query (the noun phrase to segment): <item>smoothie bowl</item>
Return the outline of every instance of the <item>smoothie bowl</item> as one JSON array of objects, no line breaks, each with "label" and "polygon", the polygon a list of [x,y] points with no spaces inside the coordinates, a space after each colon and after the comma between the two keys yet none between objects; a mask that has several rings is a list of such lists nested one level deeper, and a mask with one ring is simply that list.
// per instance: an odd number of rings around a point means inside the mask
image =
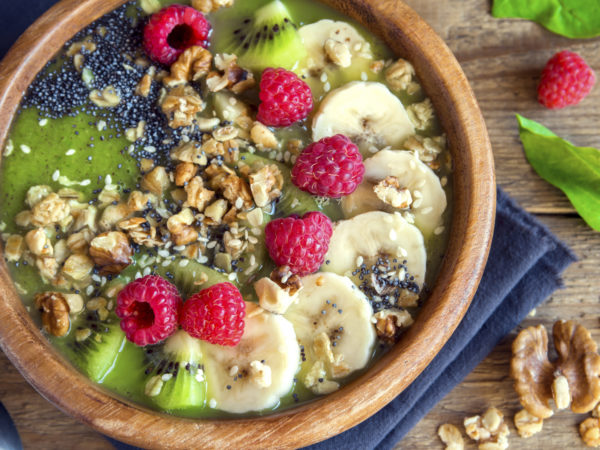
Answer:
[{"label": "smoothie bowl", "polygon": [[458,325],[478,284],[491,239],[495,191],[491,153],[482,118],[461,70],[439,38],[403,3],[278,0],[169,2],[156,0],[135,2],[61,1],[22,37],[2,63],[0,139],[4,150],[0,170],[0,224],[3,242],[0,292],[6,305],[0,313],[0,344],[18,369],[49,401],[110,436],[145,447],[236,446],[301,446],[330,437],[370,416],[405,388],[433,358]]}]

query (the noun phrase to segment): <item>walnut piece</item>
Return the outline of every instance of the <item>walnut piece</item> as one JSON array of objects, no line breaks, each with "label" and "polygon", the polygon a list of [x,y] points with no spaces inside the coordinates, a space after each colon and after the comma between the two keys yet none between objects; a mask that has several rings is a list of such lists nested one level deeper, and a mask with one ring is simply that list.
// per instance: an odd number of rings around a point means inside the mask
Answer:
[{"label": "walnut piece", "polygon": [[374,321],[377,334],[380,340],[392,344],[398,340],[402,330],[412,325],[413,321],[412,317],[408,311],[395,309],[384,309],[373,315],[373,321]]},{"label": "walnut piece", "polygon": [[457,427],[451,424],[442,424],[438,429],[438,435],[442,441],[446,446],[445,450],[464,450],[464,440],[460,431]]},{"label": "walnut piece", "polygon": [[168,92],[160,105],[163,112],[167,117],[169,126],[175,128],[192,125],[196,117],[196,113],[200,112],[204,109],[205,105],[200,96],[195,89],[188,85],[179,85]]},{"label": "walnut piece", "polygon": [[292,273],[290,267],[286,265],[275,268],[270,275],[270,279],[279,285],[283,289],[287,291],[291,295],[296,294],[302,287],[302,283],[301,278],[297,275]]},{"label": "walnut piece", "polygon": [[192,0],[191,3],[192,7],[206,14],[211,12],[216,11],[222,7],[229,7],[233,5],[234,0]]},{"label": "walnut piece", "polygon": [[212,53],[201,46],[191,46],[185,50],[171,66],[169,75],[163,79],[163,84],[169,87],[173,87],[181,84],[185,84],[192,81],[196,81],[207,75],[210,69],[212,60]]},{"label": "walnut piece", "polygon": [[185,245],[190,243],[196,241],[198,237],[198,232],[190,225],[196,220],[190,208],[185,208],[180,212],[170,217],[167,221],[167,229],[171,232],[173,241],[174,241],[175,245]]},{"label": "walnut piece", "polygon": [[60,337],[67,334],[70,326],[69,311],[69,306],[66,300],[62,294],[58,292],[43,292],[35,295],[34,299],[36,306],[41,311],[42,322],[44,329],[49,333],[55,336]]},{"label": "walnut piece", "polygon": [[135,89],[135,94],[144,97],[148,97],[148,96],[150,92],[152,81],[152,76],[147,73],[143,75]]},{"label": "walnut piece", "polygon": [[258,207],[263,207],[281,196],[281,190],[283,186],[283,177],[278,167],[274,164],[264,165],[258,172],[249,175],[250,190],[252,194],[254,201]]},{"label": "walnut piece", "polygon": [[215,192],[206,188],[201,177],[197,176],[192,178],[184,188],[187,194],[187,200],[184,204],[184,206],[189,206],[195,208],[199,211],[202,212],[207,205],[215,197]]},{"label": "walnut piece", "polygon": [[590,417],[585,420],[580,424],[579,429],[580,435],[585,444],[590,447],[600,447],[600,419],[594,417]]},{"label": "walnut piece", "polygon": [[250,363],[250,380],[260,388],[266,388],[272,385],[271,367],[267,365],[260,361],[257,360]]},{"label": "walnut piece", "polygon": [[325,42],[323,47],[328,58],[335,64],[341,67],[350,67],[352,59],[352,54],[350,50],[346,44],[330,38],[328,38]]},{"label": "walnut piece", "polygon": [[184,186],[188,182],[196,175],[197,171],[197,166],[190,162],[182,162],[176,166],[175,171],[175,184],[178,186]]},{"label": "walnut piece", "polygon": [[408,188],[400,186],[398,178],[393,176],[388,176],[382,180],[372,188],[379,199],[395,208],[402,209],[409,209],[412,203],[412,196]]},{"label": "walnut piece", "polygon": [[158,196],[162,195],[162,192],[167,189],[170,183],[169,177],[166,170],[163,166],[157,166],[151,171],[142,177],[140,185],[143,189],[149,191],[154,194]]},{"label": "walnut piece", "polygon": [[588,330],[572,321],[557,321],[553,328],[554,346],[559,356],[553,364],[548,359],[548,339],[544,326],[530,327],[521,331],[513,343],[513,357],[511,361],[511,375],[515,380],[515,388],[520,397],[521,404],[533,415],[543,418],[550,417],[553,413],[549,403],[550,398],[554,400],[558,409],[566,408],[571,402],[571,411],[578,413],[590,412],[600,400],[600,356],[597,351],[597,347]]},{"label": "walnut piece", "polygon": [[137,244],[149,247],[160,247],[166,244],[157,237],[156,227],[150,225],[150,224],[145,218],[135,217],[130,219],[125,220],[118,223],[119,228],[127,233],[128,237]]},{"label": "walnut piece", "polygon": [[528,327],[519,333],[512,345],[511,376],[515,381],[515,389],[524,408],[532,415],[542,418],[547,418],[553,415],[549,401],[552,397],[551,386],[554,376],[554,369],[548,358],[548,338],[546,330],[541,324],[535,327]]},{"label": "walnut piece", "polygon": [[504,415],[496,408],[492,407],[487,409],[482,417],[478,415],[471,417],[464,418],[464,424],[466,433],[471,439],[479,442],[478,448],[481,450],[502,450],[508,448],[508,436],[510,432],[506,423],[504,423]]},{"label": "walnut piece", "polygon": [[278,142],[273,132],[260,122],[254,122],[250,131],[250,137],[252,141],[256,144],[258,148],[278,148]]},{"label": "walnut piece", "polygon": [[543,426],[543,419],[530,414],[525,408],[514,415],[514,423],[517,430],[520,436],[524,438],[527,438],[541,431]]},{"label": "walnut piece", "polygon": [[113,107],[117,106],[120,102],[121,99],[118,93],[113,86],[109,85],[101,91],[95,89],[91,91],[89,95],[89,99],[95,104],[100,107],[106,108]]},{"label": "walnut piece", "polygon": [[258,297],[260,306],[264,309],[271,312],[279,314],[284,314],[292,303],[297,299],[297,295],[291,294],[280,286],[274,281],[269,278],[264,277],[254,283],[254,288]]},{"label": "walnut piece", "polygon": [[111,274],[118,274],[131,264],[132,251],[126,234],[119,231],[112,231],[103,233],[95,237],[90,243],[89,252],[96,265],[100,267],[100,274],[104,275]]}]

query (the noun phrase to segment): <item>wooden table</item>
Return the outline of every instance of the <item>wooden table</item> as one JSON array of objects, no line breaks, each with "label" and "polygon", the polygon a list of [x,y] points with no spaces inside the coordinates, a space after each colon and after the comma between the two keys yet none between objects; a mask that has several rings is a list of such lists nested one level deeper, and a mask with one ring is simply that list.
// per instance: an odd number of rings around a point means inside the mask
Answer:
[{"label": "wooden table", "polygon": [[[598,320],[600,293],[600,234],[587,227],[574,211],[563,194],[539,178],[526,162],[519,139],[515,113],[537,120],[561,136],[580,146],[600,146],[598,130],[600,111],[596,106],[600,101],[600,86],[596,88],[580,105],[558,111],[545,110],[536,102],[536,84],[545,62],[557,51],[568,49],[579,52],[600,75],[600,39],[570,40],[552,34],[534,23],[512,19],[500,20],[490,17],[490,0],[405,0],[431,24],[455,53],[472,85],[486,120],[494,151],[498,183],[524,207],[534,214],[575,251],[579,260],[566,271],[564,277],[565,288],[555,293],[537,309],[535,316],[527,318],[521,326],[544,324],[548,329],[556,319],[574,319],[585,325],[600,343],[600,324]],[[510,345],[518,329],[514,330],[473,372],[430,412],[397,446],[403,449],[444,448],[436,433],[438,425],[447,422],[460,425],[464,417],[482,412],[489,406],[496,406],[508,417],[511,430],[510,449],[584,448],[576,427],[586,416],[563,411],[545,422],[543,432],[526,440],[518,437],[511,418],[520,408],[509,374]],[[0,384],[0,399],[11,413],[19,429],[25,448],[64,449],[78,448],[93,449],[108,449],[112,446],[93,430],[65,415],[47,402],[30,387],[0,352],[0,369],[4,375]],[[469,443],[467,448],[477,448]]]}]

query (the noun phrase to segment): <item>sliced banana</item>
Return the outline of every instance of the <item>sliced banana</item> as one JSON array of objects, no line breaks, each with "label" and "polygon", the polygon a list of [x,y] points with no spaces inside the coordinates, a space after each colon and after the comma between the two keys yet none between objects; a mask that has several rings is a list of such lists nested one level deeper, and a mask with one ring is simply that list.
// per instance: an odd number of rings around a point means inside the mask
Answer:
[{"label": "sliced banana", "polygon": [[207,400],[209,405],[223,411],[238,413],[262,410],[275,407],[278,403],[280,398],[290,392],[293,387],[295,375],[299,367],[300,357],[299,347],[292,324],[282,316],[268,312],[253,303],[246,302],[245,330],[240,343],[234,347],[215,345],[203,342],[205,358],[205,373],[208,386]]},{"label": "sliced banana", "polygon": [[303,288],[298,292],[299,299],[289,307],[284,316],[292,323],[302,350],[304,363],[300,379],[316,393],[325,393],[335,390],[337,383],[326,378],[340,378],[366,366],[372,356],[376,335],[371,320],[373,313],[371,306],[364,294],[356,287],[348,277],[326,272],[319,272],[302,278]]},{"label": "sliced banana", "polygon": [[355,216],[351,219],[340,221],[335,224],[328,251],[325,260],[330,262],[323,265],[320,269],[342,275],[349,275],[358,265],[357,260],[361,259],[369,261],[381,254],[397,259],[401,262],[407,260],[406,268],[410,275],[414,277],[414,281],[421,288],[425,279],[426,261],[426,250],[422,233],[418,228],[410,224],[398,213],[390,213],[379,211],[372,211]]},{"label": "sliced banana", "polygon": [[370,45],[351,24],[341,21],[334,21],[327,18],[314,23],[302,26],[298,31],[307,51],[306,68],[310,71],[316,71],[324,69],[330,64],[335,64],[341,67],[349,67],[353,58],[357,57],[371,59],[372,55]]},{"label": "sliced banana", "polygon": [[317,141],[321,138],[338,134],[342,134],[348,137],[360,147],[363,152],[372,152],[387,146],[397,147],[409,136],[414,134],[414,128],[401,101],[382,83],[372,82],[354,81],[330,92],[323,100],[313,119],[312,126],[313,140]]},{"label": "sliced banana", "polygon": [[395,177],[401,186],[407,188],[411,195],[411,202],[408,211],[413,214],[415,224],[427,238],[442,222],[442,216],[447,206],[446,195],[436,174],[425,164],[418,157],[414,152],[394,150],[382,150],[364,161],[365,169],[364,181],[353,193],[342,199],[342,208],[346,217],[351,217],[375,209],[394,211],[395,209],[378,198],[373,189],[377,183],[389,176]]}]

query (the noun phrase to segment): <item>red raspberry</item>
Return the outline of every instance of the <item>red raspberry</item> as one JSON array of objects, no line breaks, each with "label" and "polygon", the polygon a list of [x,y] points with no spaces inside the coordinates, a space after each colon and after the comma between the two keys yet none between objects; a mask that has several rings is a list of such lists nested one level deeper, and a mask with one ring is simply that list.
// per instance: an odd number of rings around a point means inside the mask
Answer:
[{"label": "red raspberry", "polygon": [[213,344],[228,346],[234,346],[239,343],[244,331],[244,320],[246,313],[246,306],[241,294],[235,286],[228,282],[222,282],[202,290],[194,295],[185,302],[180,315],[180,322],[183,329],[193,337],[207,341]]},{"label": "red raspberry", "polygon": [[168,337],[176,331],[178,322],[178,317],[182,304],[182,300],[175,286],[158,275],[149,275],[131,282],[120,291],[117,297],[116,315],[122,319],[120,325],[129,340],[139,346],[154,344]]},{"label": "red raspberry", "polygon": [[152,15],[144,30],[144,45],[146,52],[153,60],[166,65],[172,64],[184,50],[192,46],[199,46],[206,47],[208,43],[208,38],[211,30],[211,26],[202,13],[191,7],[176,4],[165,8]]},{"label": "red raspberry", "polygon": [[594,85],[596,80],[595,73],[579,55],[573,52],[567,51],[561,51],[553,56],[547,63],[542,72],[540,83],[538,87],[538,99],[540,103],[548,108],[555,109],[561,108],[579,103],[591,90]]},{"label": "red raspberry", "polygon": [[281,68],[268,68],[264,70],[260,83],[260,88],[259,97],[262,103],[258,106],[257,120],[265,125],[279,127],[288,126],[307,117],[313,106],[313,100],[311,91],[309,86],[294,73]]},{"label": "red raspberry", "polygon": [[336,198],[351,194],[362,181],[365,170],[361,154],[357,146],[344,135],[339,134],[334,136],[324,138],[307,146],[298,157],[291,172],[291,180],[297,187],[314,195]]},{"label": "red raspberry", "polygon": [[317,271],[323,262],[328,249],[329,243],[332,233],[332,224],[329,218],[321,212],[307,212],[301,219],[296,215],[270,221],[265,228],[265,240],[270,256],[278,266],[288,265],[292,273],[303,276]]}]

